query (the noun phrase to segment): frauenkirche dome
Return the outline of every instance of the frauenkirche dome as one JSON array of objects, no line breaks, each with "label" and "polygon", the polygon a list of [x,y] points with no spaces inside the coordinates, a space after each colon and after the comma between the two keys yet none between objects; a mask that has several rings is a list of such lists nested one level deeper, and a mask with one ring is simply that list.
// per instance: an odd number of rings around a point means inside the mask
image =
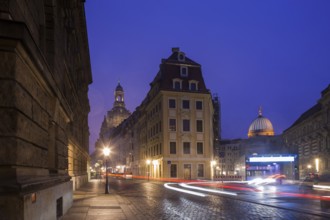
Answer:
[{"label": "frauenkirche dome", "polygon": [[274,134],[274,132],[272,124],[269,119],[263,116],[262,117],[262,112],[260,107],[259,111],[259,115],[258,116],[251,124],[248,131],[248,137],[261,136],[273,136]]}]

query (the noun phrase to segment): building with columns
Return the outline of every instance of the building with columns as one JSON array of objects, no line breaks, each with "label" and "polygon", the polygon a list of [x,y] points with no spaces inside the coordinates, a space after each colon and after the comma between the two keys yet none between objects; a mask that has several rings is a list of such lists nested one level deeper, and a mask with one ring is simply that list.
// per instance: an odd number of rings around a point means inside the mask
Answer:
[{"label": "building with columns", "polygon": [[88,180],[89,154],[89,139],[88,116],[90,109],[88,97],[88,86],[92,81],[84,8],[84,1],[77,0],[67,1],[34,1],[0,0],[0,156],[0,219],[59,219],[72,205],[72,191]]},{"label": "building with columns", "polygon": [[214,149],[215,137],[219,139],[220,135],[214,133],[220,131],[220,129],[214,129],[214,120],[220,125],[218,111],[216,115],[214,109],[219,109],[220,104],[218,98],[213,99],[210,92],[205,85],[201,69],[201,65],[190,59],[178,48],[172,48],[172,54],[166,59],[162,59],[158,73],[150,84],[150,89],[142,103],[137,107],[135,112],[118,126],[114,130],[110,136],[110,146],[114,149],[113,156],[111,158],[112,166],[120,165],[125,167],[125,172],[131,172],[135,175],[146,176],[154,178],[207,179],[211,178],[211,162],[214,158]]},{"label": "building with columns", "polygon": [[298,153],[299,159],[299,174],[300,178],[303,178],[310,173],[326,174],[330,174],[330,84],[321,93],[321,97],[316,104],[306,111],[287,129],[283,133],[284,139],[290,151]]}]

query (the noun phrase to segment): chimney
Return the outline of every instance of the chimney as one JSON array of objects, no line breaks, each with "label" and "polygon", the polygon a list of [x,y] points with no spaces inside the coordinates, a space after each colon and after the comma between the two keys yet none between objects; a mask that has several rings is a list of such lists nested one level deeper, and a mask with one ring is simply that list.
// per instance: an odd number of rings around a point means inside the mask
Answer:
[{"label": "chimney", "polygon": [[175,52],[179,52],[180,50],[180,48],[178,47],[173,47],[172,50],[173,54]]}]

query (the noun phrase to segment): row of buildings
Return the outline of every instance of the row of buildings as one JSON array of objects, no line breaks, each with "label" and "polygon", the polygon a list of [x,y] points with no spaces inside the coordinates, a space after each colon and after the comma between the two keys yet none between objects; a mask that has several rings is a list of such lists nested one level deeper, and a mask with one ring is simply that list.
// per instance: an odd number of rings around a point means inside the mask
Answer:
[{"label": "row of buildings", "polygon": [[88,181],[89,155],[89,141],[88,114],[90,110],[88,98],[88,87],[92,80],[83,0],[46,0],[42,1],[0,0],[0,219],[58,219],[71,207],[73,198],[73,191]]},{"label": "row of buildings", "polygon": [[[179,48],[173,48],[172,53],[168,58],[162,60],[159,71],[150,84],[150,89],[145,98],[131,115],[125,108],[123,89],[119,83],[115,91],[115,101],[113,109],[109,111],[102,124],[99,138],[97,142],[95,155],[102,156],[102,149],[105,145],[110,147],[112,153],[110,161],[113,172],[127,172],[142,176],[150,176],[156,178],[184,178],[188,179],[211,178],[211,161],[215,159],[216,143],[219,139],[219,102],[217,96],[212,96],[210,92],[205,85],[201,69],[201,65],[188,58]],[[122,122],[117,126],[117,122]]]},{"label": "row of buildings", "polygon": [[294,179],[302,178],[310,172],[324,173],[329,170],[327,158],[330,146],[329,127],[330,123],[329,102],[329,86],[322,92],[322,96],[315,106],[302,115],[292,126],[279,135],[275,135],[271,121],[263,116],[261,107],[256,118],[251,124],[247,133],[248,138],[244,139],[225,140],[221,138],[221,106],[217,95],[212,95],[205,85],[200,65],[186,56],[179,48],[172,48],[172,54],[166,59],[162,59],[158,73],[150,84],[150,89],[145,98],[132,114],[125,107],[123,88],[119,83],[115,91],[115,100],[113,108],[105,116],[96,145],[96,150],[93,155],[94,160],[103,160],[102,149],[107,146],[111,148],[112,152],[110,168],[112,172],[125,172],[140,176],[150,176],[156,178],[201,179],[227,178],[246,179],[280,173],[285,174],[287,178]]}]

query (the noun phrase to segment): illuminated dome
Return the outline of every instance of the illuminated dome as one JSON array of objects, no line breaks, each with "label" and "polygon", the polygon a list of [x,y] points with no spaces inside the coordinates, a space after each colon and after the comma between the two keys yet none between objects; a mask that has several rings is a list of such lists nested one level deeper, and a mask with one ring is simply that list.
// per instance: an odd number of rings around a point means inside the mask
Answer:
[{"label": "illuminated dome", "polygon": [[274,134],[274,132],[272,124],[269,119],[263,116],[262,117],[262,112],[260,107],[258,117],[252,122],[249,128],[248,135],[248,137],[261,136],[273,136]]}]

